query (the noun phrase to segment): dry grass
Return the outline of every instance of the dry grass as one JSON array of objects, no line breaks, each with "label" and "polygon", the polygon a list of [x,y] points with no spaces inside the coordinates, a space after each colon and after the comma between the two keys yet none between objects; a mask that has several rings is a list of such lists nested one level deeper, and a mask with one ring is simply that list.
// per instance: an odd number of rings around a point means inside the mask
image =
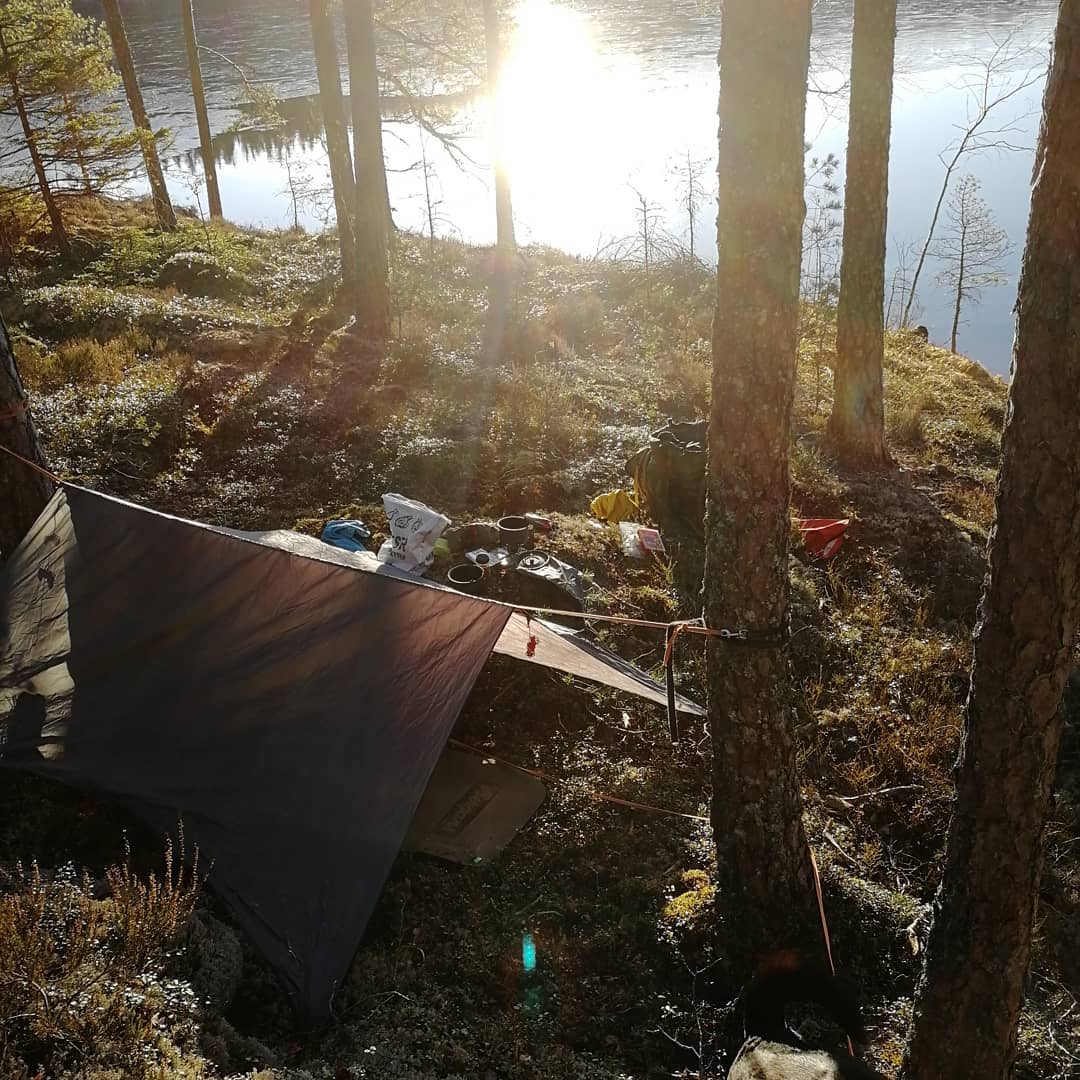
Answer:
[{"label": "dry grass", "polygon": [[886,363],[886,417],[890,436],[902,447],[913,450],[918,460],[928,463],[947,461],[953,468],[975,469],[995,467],[1008,387],[1004,381],[975,362],[925,343],[914,333],[898,332],[889,335]]},{"label": "dry grass", "polygon": [[[701,415],[708,406],[712,283],[708,274],[682,265],[659,269],[646,284],[637,270],[534,250],[521,254],[518,291],[498,357],[485,355],[488,252],[402,236],[393,260],[395,336],[380,367],[361,367],[334,299],[335,250],[324,239],[232,232],[220,245],[242,253],[255,290],[241,307],[131,285],[152,278],[163,254],[145,221],[123,224],[119,241],[100,234],[93,264],[104,274],[7,307],[23,324],[18,346],[51,460],[94,485],[167,511],[239,527],[292,527],[317,534],[327,516],[362,516],[380,532],[380,494],[400,489],[463,520],[521,510],[548,511],[558,522],[551,549],[591,575],[594,608],[662,619],[694,613],[693,589],[673,585],[702,553],[683,549],[674,569],[624,559],[615,530],[587,520],[588,498],[624,482],[623,461],[665,418]],[[344,1025],[304,1040],[284,1076],[327,1075],[343,1064],[360,1074],[410,1078],[488,1074],[536,1078],[647,1075],[694,1069],[702,1029],[723,1049],[723,1017],[702,1018],[687,968],[706,958],[712,899],[707,828],[687,821],[629,816],[590,797],[600,790],[697,814],[707,807],[711,770],[707,728],[691,723],[677,751],[667,744],[659,711],[498,661],[485,671],[457,730],[469,742],[560,777],[539,815],[496,864],[464,871],[402,855],[376,913],[343,1000]],[[895,1069],[916,965],[901,931],[937,882],[986,535],[1006,387],[976,365],[900,333],[887,338],[886,411],[892,448],[903,470],[863,474],[839,469],[822,434],[831,404],[832,312],[815,307],[803,317],[792,463],[795,506],[802,514],[852,516],[850,538],[833,564],[793,561],[793,660],[809,830],[826,872],[841,961],[864,977],[877,1023],[876,1061]],[[645,631],[610,629],[597,636],[645,669],[659,670],[663,643]],[[283,1049],[293,1040],[277,1024],[278,1001],[266,989],[249,995],[242,1023]],[[680,689],[703,695],[703,652],[692,641],[679,647]],[[544,959],[534,982],[520,969],[521,932],[534,932]],[[1064,1056],[1033,1039],[1026,1060],[1035,1070]],[[1070,941],[1064,920],[1047,924],[1048,938]],[[1041,957],[1040,975],[1057,979],[1059,960]],[[1062,809],[1065,833],[1080,819]]]},{"label": "dry grass", "polygon": [[197,1076],[203,1068],[191,1054],[195,1005],[191,988],[167,975],[169,953],[194,908],[197,892],[195,878],[173,856],[171,845],[166,848],[163,875],[139,878],[127,864],[110,867],[100,888],[88,876],[66,866],[45,876],[35,863],[7,874],[0,897],[0,1075],[13,1078],[105,1076],[111,1071],[140,1080],[160,1076],[165,1070],[176,1077]]}]

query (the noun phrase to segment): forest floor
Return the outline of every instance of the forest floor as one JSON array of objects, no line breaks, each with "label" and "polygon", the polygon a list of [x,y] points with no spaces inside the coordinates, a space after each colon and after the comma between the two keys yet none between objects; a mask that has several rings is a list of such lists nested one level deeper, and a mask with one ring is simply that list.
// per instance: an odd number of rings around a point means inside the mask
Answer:
[{"label": "forest floor", "polygon": [[[174,236],[154,231],[142,207],[88,204],[71,208],[78,261],[65,267],[29,249],[15,266],[2,304],[51,468],[67,478],[161,510],[235,528],[295,528],[317,534],[327,517],[361,517],[385,536],[380,495],[399,490],[463,521],[535,509],[555,518],[551,550],[590,575],[589,609],[663,620],[695,614],[675,568],[625,559],[615,529],[590,520],[588,499],[627,482],[623,463],[665,419],[705,416],[711,365],[712,274],[687,262],[644,269],[531,248],[519,254],[516,297],[496,363],[486,360],[489,251],[402,235],[392,255],[394,337],[381,364],[357,354],[333,294],[338,258],[332,237],[212,228],[186,217]],[[729,1006],[703,1000],[697,975],[712,959],[708,927],[714,902],[708,825],[595,801],[596,792],[692,814],[708,814],[711,767],[708,726],[693,720],[673,748],[661,710],[495,657],[478,682],[454,735],[495,755],[558,777],[538,814],[495,862],[468,869],[402,853],[336,1004],[340,1022],[320,1031],[293,1031],[284,994],[217,905],[210,889],[165,974],[192,981],[198,1001],[175,1008],[151,1065],[163,1075],[223,1075],[261,1070],[260,1077],[640,1077],[721,1075],[732,1049]],[[792,659],[808,832],[822,869],[835,957],[867,994],[873,1064],[895,1076],[943,849],[1007,390],[979,365],[899,332],[887,337],[886,404],[893,468],[845,472],[831,458],[823,432],[831,401],[832,311],[804,308],[792,457],[794,509],[801,515],[851,517],[848,541],[827,564],[793,555]],[[1080,745],[1070,722],[1052,814],[1018,1077],[1075,1077],[1080,1053],[1080,881],[1073,841],[1080,825]],[[111,806],[29,777],[0,784],[0,865],[35,858],[46,869],[72,863],[95,876],[122,857],[125,828],[140,860],[161,847]],[[658,673],[664,644],[652,631],[620,627],[599,635],[611,649]],[[704,701],[702,650],[688,642],[680,658],[680,690]],[[124,1072],[106,1054],[70,1073],[103,1077]],[[536,972],[522,971],[522,934],[537,943]],[[0,1066],[18,1077],[19,1047],[9,1046]]]}]

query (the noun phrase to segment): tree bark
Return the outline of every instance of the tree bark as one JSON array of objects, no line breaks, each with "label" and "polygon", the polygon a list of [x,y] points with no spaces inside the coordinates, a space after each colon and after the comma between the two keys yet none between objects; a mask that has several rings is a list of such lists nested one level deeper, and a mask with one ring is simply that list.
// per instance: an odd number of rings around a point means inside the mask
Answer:
[{"label": "tree bark", "polygon": [[355,178],[358,187],[371,185],[371,190],[379,189],[388,243],[394,237],[395,228],[389,196],[382,137],[382,120],[372,0],[343,0],[349,69],[350,93],[353,127],[353,151]]},{"label": "tree bark", "polygon": [[212,136],[206,104],[194,19],[193,0],[180,0],[181,17],[183,23],[193,97],[200,139],[200,145],[207,190],[209,210],[212,219],[220,219],[224,216],[216,169],[216,162]]},{"label": "tree bark", "polygon": [[[0,506],[4,507],[0,519],[0,560],[8,559],[31,527],[52,494],[53,486],[47,478],[5,453],[0,453]],[[44,468],[44,459],[18,370],[5,323],[0,315],[0,445]]]},{"label": "tree bark", "polygon": [[1017,1048],[1017,1024],[1030,957],[1032,920],[1038,892],[1043,826],[1051,796],[1063,720],[1060,704],[1073,653],[1078,617],[1077,575],[1080,564],[1080,433],[1075,406],[1080,397],[1080,180],[1080,0],[1061,0],[1053,61],[1045,93],[1026,250],[1019,288],[1013,377],[1002,449],[995,522],[989,546],[989,571],[980,610],[955,803],[948,840],[946,866],[916,1005],[906,1075],[911,1080],[960,1077],[1001,1078],[1010,1075]]},{"label": "tree bark", "polygon": [[501,249],[514,249],[515,239],[510,184],[505,162],[502,158],[503,149],[498,133],[497,108],[496,97],[502,69],[502,53],[498,13],[495,0],[484,0],[484,14],[487,61],[487,84],[489,103],[492,113],[492,125],[496,134],[493,147],[494,160],[497,243]]},{"label": "tree bark", "polygon": [[102,0],[106,23],[136,129],[139,133],[144,161],[147,169],[155,213],[159,226],[163,229],[175,229],[177,222],[167,189],[154,136],[145,107],[119,6],[119,0]]},{"label": "tree bark", "polygon": [[957,286],[953,320],[951,330],[950,351],[955,354],[957,349],[958,330],[962,306],[965,268],[965,260],[966,226],[963,226],[961,232]]},{"label": "tree bark", "polygon": [[381,112],[376,53],[374,18],[371,0],[344,0],[344,8],[350,79],[350,97],[352,112],[356,203],[355,212],[355,237],[358,281],[357,334],[374,343],[384,342],[389,335],[390,315],[387,244],[388,231],[392,223],[388,198],[382,139]]},{"label": "tree bark", "polygon": [[[713,372],[706,512],[705,618],[709,626],[763,631],[788,625],[789,443],[796,366],[802,224],[805,217],[803,143],[810,28],[810,0],[725,0],[720,51],[717,301],[713,333]],[[710,637],[707,652],[708,703],[714,758],[712,821],[716,844],[722,932],[737,977],[765,950],[821,942],[814,912],[812,874],[802,820],[787,652],[782,648],[746,648]]]},{"label": "tree bark", "polygon": [[829,426],[831,435],[842,455],[884,464],[886,460],[883,399],[884,295],[889,151],[897,0],[855,0],[854,17],[850,113],[840,292],[837,315],[837,361],[834,376],[834,402]]},{"label": "tree bark", "polygon": [[50,223],[52,233],[62,257],[67,258],[71,257],[71,246],[62,215],[53,193],[38,145],[36,135],[30,122],[23,95],[17,77],[15,64],[2,33],[0,31],[0,53],[3,57],[14,102],[38,184]]},{"label": "tree bark", "polygon": [[352,305],[357,303],[357,267],[353,217],[355,202],[355,184],[347,131],[335,40],[326,0],[308,0],[322,114],[326,136],[342,263],[342,282]]}]

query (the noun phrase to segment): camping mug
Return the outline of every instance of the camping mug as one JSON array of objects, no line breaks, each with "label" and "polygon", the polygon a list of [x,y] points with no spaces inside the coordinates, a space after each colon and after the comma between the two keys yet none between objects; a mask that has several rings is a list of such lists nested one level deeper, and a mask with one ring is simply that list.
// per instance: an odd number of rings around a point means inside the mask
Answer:
[{"label": "camping mug", "polygon": [[479,566],[472,563],[465,563],[454,566],[448,571],[447,580],[452,586],[460,591],[474,594],[481,591],[485,574],[483,566]]}]

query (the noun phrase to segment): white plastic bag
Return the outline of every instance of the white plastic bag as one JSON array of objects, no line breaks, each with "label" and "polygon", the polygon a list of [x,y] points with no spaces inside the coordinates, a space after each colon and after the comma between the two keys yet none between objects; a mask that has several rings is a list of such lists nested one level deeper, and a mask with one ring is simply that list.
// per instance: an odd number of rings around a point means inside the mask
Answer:
[{"label": "white plastic bag", "polygon": [[408,571],[422,571],[432,564],[435,543],[450,521],[447,517],[423,504],[394,493],[388,493],[383,496],[384,508],[387,514],[391,538],[383,544],[378,553],[379,560]]},{"label": "white plastic bag", "polygon": [[638,535],[639,525],[635,522],[624,521],[619,523],[621,546],[624,554],[629,557],[643,559],[647,557]]},{"label": "white plastic bag", "polygon": [[667,553],[660,533],[655,529],[645,527],[635,522],[624,522],[619,523],[621,546],[624,554],[629,557],[646,559],[649,553]]}]

